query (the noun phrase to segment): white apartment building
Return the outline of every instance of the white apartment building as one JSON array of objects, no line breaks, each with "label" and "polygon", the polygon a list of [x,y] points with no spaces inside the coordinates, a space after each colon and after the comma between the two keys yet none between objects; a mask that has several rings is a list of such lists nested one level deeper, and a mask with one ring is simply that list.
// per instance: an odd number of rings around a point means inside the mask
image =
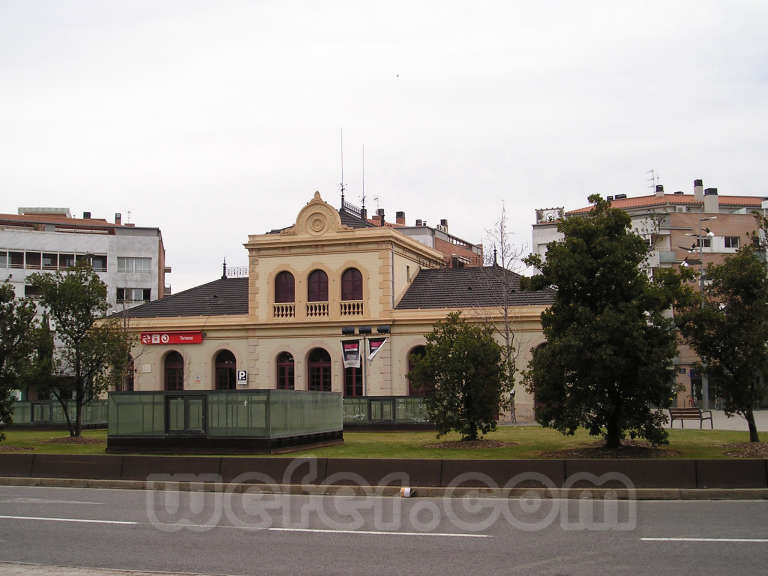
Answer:
[{"label": "white apartment building", "polygon": [[0,214],[0,281],[8,281],[14,286],[17,296],[34,295],[26,280],[34,272],[64,270],[78,262],[90,262],[108,289],[108,299],[112,312],[126,309],[170,294],[171,288],[165,284],[166,276],[172,269],[165,264],[165,251],[160,228],[140,227],[130,223],[122,223],[121,214],[116,213],[114,222],[92,217],[90,212],[84,212],[82,218],[73,218],[68,208],[18,208],[18,214]]}]

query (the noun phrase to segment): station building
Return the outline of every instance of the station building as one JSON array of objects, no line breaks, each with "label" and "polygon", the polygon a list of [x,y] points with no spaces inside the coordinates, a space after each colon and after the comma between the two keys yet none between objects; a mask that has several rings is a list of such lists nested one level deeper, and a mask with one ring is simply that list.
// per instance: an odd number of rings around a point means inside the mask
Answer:
[{"label": "station building", "polygon": [[[451,311],[460,311],[466,320],[501,322],[504,316],[503,304],[506,300],[519,354],[518,366],[527,365],[531,349],[544,341],[539,316],[554,299],[553,290],[521,291],[519,275],[496,266],[480,266],[482,252],[468,244],[444,239],[448,231],[438,229],[431,246],[418,240],[424,225],[408,228],[403,221],[390,225],[370,220],[342,200],[342,208],[337,210],[317,194],[299,211],[294,226],[264,234],[250,235],[245,245],[249,258],[248,277],[221,279],[124,311],[129,329],[138,337],[132,351],[133,369],[124,388],[137,391],[239,389],[283,389],[335,391],[347,396],[415,396],[407,378],[413,356],[422,353],[426,334]],[[516,417],[520,421],[533,420],[533,398],[519,385],[516,391]],[[465,252],[455,258],[456,246]],[[355,363],[355,349],[361,360]]]}]

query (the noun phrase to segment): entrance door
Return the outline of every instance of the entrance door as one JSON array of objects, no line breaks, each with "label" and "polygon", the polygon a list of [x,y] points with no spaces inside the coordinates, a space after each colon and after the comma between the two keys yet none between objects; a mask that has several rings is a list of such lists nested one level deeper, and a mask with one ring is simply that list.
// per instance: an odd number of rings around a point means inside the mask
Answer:
[{"label": "entrance door", "polygon": [[166,396],[166,433],[170,434],[187,435],[202,435],[206,433],[206,397],[203,395],[193,395],[175,396]]}]

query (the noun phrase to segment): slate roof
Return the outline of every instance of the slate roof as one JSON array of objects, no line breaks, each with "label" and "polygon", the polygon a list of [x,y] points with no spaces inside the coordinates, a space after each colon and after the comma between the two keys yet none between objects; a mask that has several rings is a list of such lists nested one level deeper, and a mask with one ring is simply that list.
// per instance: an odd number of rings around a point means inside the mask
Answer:
[{"label": "slate roof", "polygon": [[171,295],[116,314],[118,316],[124,315],[130,318],[145,318],[199,316],[237,315],[248,313],[248,278],[228,278],[218,280]]},{"label": "slate roof", "polygon": [[529,305],[549,305],[554,302],[555,291],[549,288],[535,291],[520,291],[520,275],[497,266],[485,267],[422,269],[418,274],[396,307],[398,309],[468,308],[477,307],[499,306],[503,304],[504,276],[506,274],[509,293],[508,303],[512,306]]},{"label": "slate roof", "polygon": [[361,228],[374,227],[375,225],[342,208],[339,211],[340,218],[343,225],[348,226],[354,228]]}]

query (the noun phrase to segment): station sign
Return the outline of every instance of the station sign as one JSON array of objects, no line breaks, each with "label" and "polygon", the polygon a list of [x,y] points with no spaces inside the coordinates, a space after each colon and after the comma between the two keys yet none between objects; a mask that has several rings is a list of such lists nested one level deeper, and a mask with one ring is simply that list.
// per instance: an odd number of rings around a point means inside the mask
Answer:
[{"label": "station sign", "polygon": [[198,344],[202,343],[203,337],[202,331],[187,331],[185,332],[142,332],[140,338],[141,343],[145,345],[171,345],[194,344]]}]

